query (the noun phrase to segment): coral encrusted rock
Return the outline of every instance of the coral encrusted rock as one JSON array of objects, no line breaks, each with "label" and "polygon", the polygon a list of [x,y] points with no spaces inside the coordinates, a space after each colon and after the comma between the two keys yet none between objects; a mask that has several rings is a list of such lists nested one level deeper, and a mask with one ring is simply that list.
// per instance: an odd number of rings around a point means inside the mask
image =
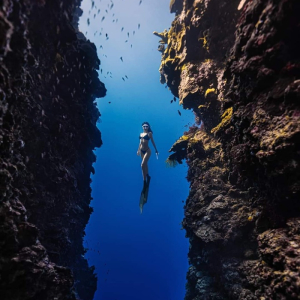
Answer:
[{"label": "coral encrusted rock", "polygon": [[84,230],[92,211],[91,206],[90,172],[94,172],[92,165],[96,158],[92,150],[102,144],[101,135],[96,126],[96,122],[100,115],[95,103],[95,98],[104,96],[106,92],[104,85],[99,81],[97,71],[101,62],[97,57],[96,48],[78,29],[78,20],[81,13],[80,5],[81,1],[73,0],[60,1],[56,0],[25,1],[3,0],[0,9],[0,143],[0,300],[27,300],[31,299],[54,300],[78,299],[92,300],[97,286],[97,281],[93,266],[88,266],[83,245]]},{"label": "coral encrusted rock", "polygon": [[186,202],[183,224],[190,242],[189,259],[190,266],[187,275],[186,293],[185,300],[225,300],[229,299],[266,300],[300,299],[300,116],[300,41],[299,28],[300,2],[296,0],[250,0],[246,1],[218,0],[171,1],[170,9],[177,14],[168,33],[168,44],[163,54],[160,68],[161,82],[167,84],[174,96],[178,97],[183,108],[192,109],[201,128],[193,125],[171,149],[174,160],[186,158],[189,168],[187,177],[190,182],[190,192]]}]

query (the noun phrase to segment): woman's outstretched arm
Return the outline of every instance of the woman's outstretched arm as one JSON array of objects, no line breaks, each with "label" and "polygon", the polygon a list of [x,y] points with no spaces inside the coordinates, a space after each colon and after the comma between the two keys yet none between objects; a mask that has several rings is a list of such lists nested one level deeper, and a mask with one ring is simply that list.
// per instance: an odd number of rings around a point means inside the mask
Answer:
[{"label": "woman's outstretched arm", "polygon": [[137,153],[137,155],[140,155],[140,151],[141,139],[140,139],[138,148]]},{"label": "woman's outstretched arm", "polygon": [[152,133],[150,131],[149,136],[153,145],[155,149],[156,153],[158,153],[155,143],[153,137]]}]

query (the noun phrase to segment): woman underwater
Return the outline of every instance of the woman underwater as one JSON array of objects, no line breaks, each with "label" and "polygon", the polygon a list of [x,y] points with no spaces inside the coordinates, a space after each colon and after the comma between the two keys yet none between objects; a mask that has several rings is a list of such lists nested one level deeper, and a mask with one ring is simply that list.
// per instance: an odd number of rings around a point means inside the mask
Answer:
[{"label": "woman underwater", "polygon": [[146,178],[148,183],[150,178],[150,177],[148,173],[148,164],[147,164],[151,154],[151,150],[148,145],[148,140],[149,142],[150,138],[152,143],[155,148],[156,154],[158,154],[158,152],[155,144],[153,138],[153,133],[151,129],[150,124],[147,122],[143,122],[142,125],[143,131],[144,132],[139,135],[140,143],[137,151],[137,155],[141,155],[142,161],[141,165],[143,178],[144,182],[144,189],[146,185]]}]

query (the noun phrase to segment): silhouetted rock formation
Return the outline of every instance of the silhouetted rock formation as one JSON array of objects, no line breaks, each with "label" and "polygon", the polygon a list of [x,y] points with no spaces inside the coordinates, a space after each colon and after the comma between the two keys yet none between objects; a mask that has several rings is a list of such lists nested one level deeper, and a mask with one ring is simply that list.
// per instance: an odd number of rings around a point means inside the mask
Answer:
[{"label": "silhouetted rock formation", "polygon": [[32,299],[55,300],[77,299],[92,300],[97,285],[93,267],[89,267],[84,257],[83,240],[85,227],[93,210],[89,205],[91,200],[90,173],[94,171],[92,164],[96,158],[92,150],[102,144],[101,135],[95,124],[100,115],[94,101],[96,97],[103,97],[106,92],[104,85],[99,81],[97,72],[100,62],[97,56],[96,47],[78,31],[78,19],[81,12],[79,8],[80,0],[23,1],[3,0],[0,10],[0,32],[1,38],[0,63],[0,167],[0,300]]},{"label": "silhouetted rock formation", "polygon": [[[176,16],[168,33],[168,46],[163,54],[160,70],[162,83],[166,83],[184,107],[193,109],[198,126],[203,121],[201,128],[193,127],[174,145],[185,144],[178,155],[178,163],[182,158],[182,151],[185,150],[189,170],[188,177],[191,189],[186,203],[183,224],[190,241],[189,261],[191,265],[187,274],[187,290],[185,299],[223,299],[299,299],[300,289],[300,204],[299,200],[300,182],[299,158],[300,154],[300,109],[299,105],[300,87],[300,43],[299,26],[300,2],[296,0],[246,0],[241,10],[237,9],[241,1],[233,0],[182,1],[174,0],[170,7]],[[174,152],[168,160],[177,160],[176,147],[172,147]]]}]

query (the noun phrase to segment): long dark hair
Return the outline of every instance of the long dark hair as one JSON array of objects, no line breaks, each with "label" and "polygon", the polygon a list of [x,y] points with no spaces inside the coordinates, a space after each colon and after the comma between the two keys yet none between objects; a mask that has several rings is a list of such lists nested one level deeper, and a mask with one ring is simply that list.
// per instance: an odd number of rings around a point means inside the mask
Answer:
[{"label": "long dark hair", "polygon": [[151,128],[149,123],[148,122],[144,122],[143,121],[142,126],[145,124],[149,126],[148,131],[148,132],[152,132],[153,133],[152,129]]}]

